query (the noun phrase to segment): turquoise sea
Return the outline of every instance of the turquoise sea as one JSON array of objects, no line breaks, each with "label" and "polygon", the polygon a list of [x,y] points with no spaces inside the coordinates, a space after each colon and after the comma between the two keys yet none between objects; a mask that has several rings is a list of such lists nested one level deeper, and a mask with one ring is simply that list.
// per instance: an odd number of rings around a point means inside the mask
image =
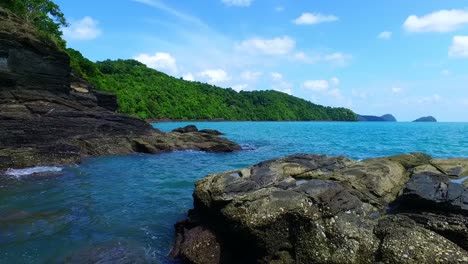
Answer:
[{"label": "turquoise sea", "polygon": [[[79,165],[62,167],[34,168],[34,170],[55,171],[53,176],[32,178],[25,174],[33,170],[10,170],[0,181],[0,263],[54,263],[66,260],[87,260],[92,255],[106,256],[109,263],[124,259],[131,261],[133,257],[144,255],[147,261],[158,263],[171,263],[166,257],[174,237],[173,224],[183,218],[192,205],[192,192],[195,181],[210,173],[241,168],[264,160],[296,153],[322,153],[332,155],[344,155],[357,159],[419,151],[438,157],[468,157],[468,123],[358,123],[312,122],[203,122],[194,124],[201,128],[217,129],[226,133],[226,137],[241,144],[246,150],[237,153],[215,154],[192,151],[175,152],[156,155],[134,155],[91,158]],[[156,123],[155,127],[165,131],[192,123]]]}]

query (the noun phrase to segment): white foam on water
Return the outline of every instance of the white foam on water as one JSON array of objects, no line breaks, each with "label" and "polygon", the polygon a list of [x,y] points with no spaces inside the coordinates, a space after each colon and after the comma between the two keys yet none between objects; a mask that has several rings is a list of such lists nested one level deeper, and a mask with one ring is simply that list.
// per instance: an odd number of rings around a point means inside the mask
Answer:
[{"label": "white foam on water", "polygon": [[62,167],[52,166],[36,166],[38,167],[33,167],[21,169],[9,169],[4,173],[8,176],[19,178],[33,174],[38,173],[55,172],[59,172],[63,170],[63,168]]}]

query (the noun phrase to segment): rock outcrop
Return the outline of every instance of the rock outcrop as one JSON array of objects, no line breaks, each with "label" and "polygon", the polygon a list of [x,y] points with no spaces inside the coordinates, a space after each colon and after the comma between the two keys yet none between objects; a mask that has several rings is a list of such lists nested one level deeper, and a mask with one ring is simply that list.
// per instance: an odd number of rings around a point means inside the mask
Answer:
[{"label": "rock outcrop", "polygon": [[194,194],[194,209],[190,211],[188,219],[176,225],[177,239],[171,255],[189,263],[468,263],[468,189],[461,184],[468,179],[468,159],[433,159],[427,155],[419,153],[411,154],[355,161],[344,157],[300,154],[264,162],[245,169],[210,175],[198,181]]},{"label": "rock outcrop", "polygon": [[23,167],[39,165],[59,164],[76,162],[83,156],[96,155],[119,154],[138,152],[156,153],[162,151],[181,149],[193,149],[209,151],[230,151],[239,150],[240,146],[221,137],[195,131],[186,134],[174,133],[166,133],[153,129],[151,125],[141,120],[114,112],[118,107],[115,95],[95,90],[84,80],[71,74],[69,57],[52,42],[36,32],[33,28],[9,12],[0,8],[0,170],[10,167]]}]

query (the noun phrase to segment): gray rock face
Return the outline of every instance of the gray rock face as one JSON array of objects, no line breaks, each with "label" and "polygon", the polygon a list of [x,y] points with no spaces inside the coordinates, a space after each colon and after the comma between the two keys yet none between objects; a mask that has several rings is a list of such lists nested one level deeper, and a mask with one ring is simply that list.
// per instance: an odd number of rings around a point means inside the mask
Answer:
[{"label": "gray rock face", "polygon": [[59,164],[77,162],[82,156],[95,155],[120,154],[137,152],[154,153],[162,151],[181,149],[193,149],[220,152],[240,150],[240,146],[223,138],[202,133],[189,133],[177,135],[166,133],[153,129],[151,125],[142,120],[113,112],[118,108],[115,95],[95,90],[85,80],[72,75],[67,54],[39,36],[36,32],[11,13],[0,8],[0,171],[9,167],[23,167],[39,165]]},{"label": "gray rock face", "polygon": [[466,188],[461,184],[453,182],[455,177],[460,178],[467,175],[464,171],[455,176],[432,172],[434,164],[444,164],[446,172],[466,164],[464,160],[433,160],[428,156],[417,152],[404,155],[356,161],[343,157],[301,154],[263,162],[241,170],[209,175],[197,182],[194,194],[194,209],[190,211],[188,220],[177,224],[177,238],[172,254],[187,263],[468,263],[468,238],[466,206]]}]

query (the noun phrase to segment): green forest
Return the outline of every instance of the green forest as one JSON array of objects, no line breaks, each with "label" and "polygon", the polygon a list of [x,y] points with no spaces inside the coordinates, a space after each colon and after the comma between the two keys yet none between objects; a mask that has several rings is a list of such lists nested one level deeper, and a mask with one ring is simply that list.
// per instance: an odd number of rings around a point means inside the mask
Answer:
[{"label": "green forest", "polygon": [[196,119],[251,120],[269,120],[273,121],[280,120],[321,120],[356,121],[356,115],[350,110],[343,108],[334,108],[317,105],[305,100],[276,91],[245,91],[237,92],[229,88],[225,89],[204,83],[187,81],[173,77],[147,67],[143,64],[134,60],[105,61],[94,63],[86,59],[77,51],[68,48],[74,70],[86,78],[97,88],[117,94],[121,112],[144,118],[165,119],[163,118],[187,120]]},{"label": "green forest", "polygon": [[[173,77],[147,67],[143,64],[134,60],[125,60],[94,62],[87,59],[78,51],[69,48],[65,51],[69,54],[71,61],[71,66],[75,73],[86,79],[97,89],[117,93],[120,112],[143,118],[156,119],[170,119],[189,120],[200,119],[213,120],[217,119],[228,120],[277,121],[281,120],[302,121],[316,120],[356,121],[357,117],[351,110],[343,108],[324,107],[299,98],[275,91],[245,91],[237,92],[229,88],[225,89],[204,83],[187,81]],[[50,0],[6,0],[1,5],[9,9],[33,25],[40,33],[50,37],[61,48],[65,47],[66,43],[61,37],[60,28],[68,25],[59,7]]]}]

